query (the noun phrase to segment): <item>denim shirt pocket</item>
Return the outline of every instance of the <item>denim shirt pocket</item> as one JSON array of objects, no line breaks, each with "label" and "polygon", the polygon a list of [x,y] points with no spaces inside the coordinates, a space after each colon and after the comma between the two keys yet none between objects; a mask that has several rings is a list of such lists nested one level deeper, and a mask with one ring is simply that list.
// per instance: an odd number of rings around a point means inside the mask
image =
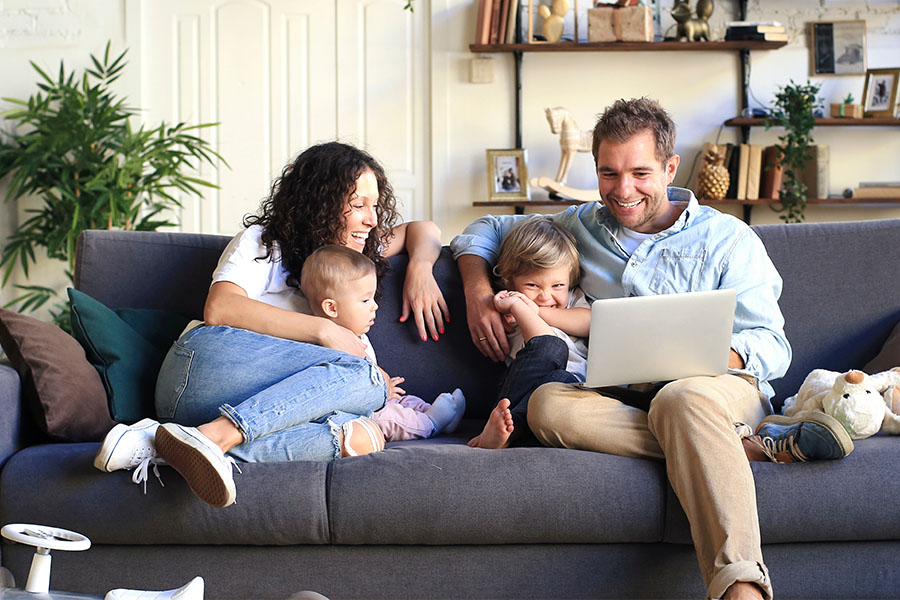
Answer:
[{"label": "denim shirt pocket", "polygon": [[691,248],[679,249],[665,248],[660,252],[655,263],[649,286],[652,292],[658,294],[678,293],[703,289],[702,282],[703,267],[707,254],[706,248]]}]

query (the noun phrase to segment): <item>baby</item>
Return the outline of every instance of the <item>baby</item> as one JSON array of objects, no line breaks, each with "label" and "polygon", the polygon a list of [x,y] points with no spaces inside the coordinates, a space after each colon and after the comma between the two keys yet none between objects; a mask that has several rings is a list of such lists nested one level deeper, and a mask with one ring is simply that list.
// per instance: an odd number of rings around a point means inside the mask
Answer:
[{"label": "baby", "polygon": [[538,386],[551,382],[573,383],[585,381],[587,349],[586,338],[590,328],[590,305],[581,290],[575,287],[580,279],[579,259],[575,241],[571,233],[548,217],[535,217],[525,221],[510,232],[502,242],[494,272],[502,289],[494,296],[494,307],[515,326],[508,336],[510,348],[506,372],[501,385],[498,405],[492,412],[482,433],[468,442],[470,446],[497,449],[528,442],[532,436],[526,420],[528,399]]},{"label": "baby", "polygon": [[[377,364],[374,350],[366,335],[373,324],[378,306],[375,300],[377,281],[375,264],[364,254],[342,246],[328,245],[315,250],[304,262],[300,285],[314,315],[326,318],[358,335],[366,347],[366,355],[373,364]],[[396,441],[426,438],[442,433],[454,432],[465,410],[465,399],[460,389],[441,394],[430,404],[398,387],[405,380],[401,377],[391,377],[379,367],[388,387],[387,405],[370,416],[378,425],[387,441]]]}]

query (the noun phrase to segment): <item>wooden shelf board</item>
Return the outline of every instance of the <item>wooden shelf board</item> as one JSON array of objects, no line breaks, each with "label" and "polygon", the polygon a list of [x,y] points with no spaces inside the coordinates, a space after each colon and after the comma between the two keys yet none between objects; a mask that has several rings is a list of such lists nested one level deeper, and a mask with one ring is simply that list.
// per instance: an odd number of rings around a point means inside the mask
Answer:
[{"label": "wooden shelf board", "polygon": [[[546,201],[478,201],[471,203],[476,207],[550,207],[554,206],[563,207],[583,204],[583,202],[575,200],[550,200]],[[883,198],[812,198],[807,200],[807,204],[818,204],[822,205],[837,204],[900,204],[900,197],[885,197]],[[740,200],[734,199],[712,200],[708,199],[699,199],[700,204],[712,206],[719,205],[767,205],[778,201],[771,199]]]},{"label": "wooden shelf board", "polygon": [[545,42],[537,42],[529,44],[469,44],[470,51],[476,53],[515,52],[561,52],[594,51],[699,51],[722,50],[768,50],[780,48],[788,42],[754,41],[727,41],[693,42],[661,41],[659,42],[586,42],[582,43],[566,42],[549,43]]},{"label": "wooden shelf board", "polygon": [[[820,118],[815,120],[815,127],[826,126],[900,126],[900,119],[883,117],[873,118]],[[761,126],[765,126],[767,119],[763,118],[747,118],[740,117],[728,119],[723,123],[727,126],[748,126],[752,127]]]}]

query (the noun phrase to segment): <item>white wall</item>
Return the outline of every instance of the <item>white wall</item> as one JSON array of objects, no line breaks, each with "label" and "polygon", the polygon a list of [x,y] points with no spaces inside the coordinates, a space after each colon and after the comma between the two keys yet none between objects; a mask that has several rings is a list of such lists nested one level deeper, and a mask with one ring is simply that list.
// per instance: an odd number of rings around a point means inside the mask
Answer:
[{"label": "white wall", "polygon": [[[573,52],[569,53],[525,53],[523,59],[523,145],[528,151],[529,176],[554,175],[559,161],[558,138],[551,134],[543,114],[546,106],[567,106],[582,129],[592,127],[597,114],[618,97],[655,97],[670,111],[679,128],[676,150],[683,158],[676,184],[685,184],[693,159],[706,140],[737,141],[739,132],[731,127],[718,131],[723,120],[736,116],[739,105],[739,60],[736,52]],[[485,149],[514,147],[513,55],[492,53],[494,78],[493,84],[468,84],[469,42],[474,39],[477,1],[471,0],[433,0],[434,178],[434,215],[448,240],[470,221],[487,212],[512,213],[513,208],[475,208],[470,202],[486,199]],[[844,1],[826,0],[749,0],[747,19],[779,20],[788,27],[791,42],[780,50],[751,52],[752,107],[771,103],[779,86],[791,80],[820,82],[825,103],[841,101],[849,91],[860,99],[863,91],[863,76],[810,77],[808,22],[866,19],[868,67],[900,67],[900,2],[893,0]],[[837,193],[864,180],[900,180],[900,128],[832,127],[814,131],[815,142],[831,146],[831,193]],[[900,206],[810,206],[806,212],[808,221],[850,220],[900,217]],[[736,0],[718,0],[711,21],[712,39],[722,39],[726,22],[738,18]],[[580,155],[568,177],[571,187],[596,187],[589,153]],[[773,144],[780,132],[756,127],[751,132],[752,143]],[[754,207],[751,218],[754,223],[779,222],[778,216],[767,207]],[[663,29],[674,23],[666,11],[672,2],[664,2]],[[742,208],[733,206],[725,210],[739,215]]]},{"label": "white wall", "polygon": [[[738,58],[734,52],[587,52],[579,53],[527,53],[523,60],[523,132],[531,176],[554,175],[559,158],[558,139],[550,133],[542,109],[560,104],[570,109],[583,129],[592,126],[596,114],[618,97],[656,96],[669,109],[680,127],[677,148],[684,164],[676,183],[684,183],[692,160],[704,141],[715,139],[724,120],[735,115],[739,103]],[[489,84],[468,83],[469,44],[474,38],[476,0],[431,0],[432,216],[443,230],[445,243],[486,209],[472,207],[472,202],[486,198],[485,149],[513,147],[513,58],[507,54],[494,54],[494,82]],[[101,53],[108,39],[119,52],[128,46],[126,0],[3,0],[0,4],[0,96],[26,99],[35,89],[36,75],[28,64],[31,59],[54,74],[62,57],[70,69],[88,65],[88,55]],[[748,19],[778,19],[788,25],[792,41],[781,50],[752,52],[751,91],[760,104],[770,103],[778,86],[791,79],[804,82],[809,75],[808,21],[865,19],[868,25],[867,56],[870,68],[900,66],[900,0],[749,0]],[[831,192],[837,192],[862,180],[900,180],[900,128],[853,128],[821,128],[815,131],[815,141],[831,145]],[[900,207],[811,206],[806,213],[810,221],[900,218]],[[862,96],[862,76],[812,78],[821,83],[825,102],[838,101],[849,92]],[[736,17],[735,0],[718,0],[711,22],[714,39],[723,36],[725,22]],[[570,184],[584,188],[595,185],[589,155],[580,155],[570,174]],[[7,237],[20,217],[22,208],[0,203],[0,240]],[[139,72],[127,69],[120,88],[137,100]],[[751,215],[755,223],[778,222],[778,216],[765,207],[756,207]],[[773,143],[778,132],[753,129],[753,143]],[[31,277],[46,285],[63,285],[64,277]],[[736,141],[738,132],[723,128],[720,141]],[[14,292],[7,288],[0,291],[0,304],[8,300]],[[418,0],[416,10],[429,11],[429,2]],[[673,23],[664,10],[664,28]],[[513,212],[499,206],[494,212]]]},{"label": "white wall", "polygon": [[[39,77],[28,61],[33,61],[52,77],[58,75],[60,60],[64,60],[67,71],[78,70],[90,65],[90,53],[101,58],[107,42],[112,40],[112,51],[118,53],[126,48],[125,31],[125,0],[4,0],[0,6],[0,96],[21,99],[26,99],[37,91],[36,83]],[[0,241],[5,240],[24,215],[24,209],[33,204],[27,203],[17,207],[15,203],[1,202],[0,207]],[[57,265],[44,262],[31,271],[30,283],[52,286],[64,286],[67,281]],[[117,86],[126,94],[135,89],[137,73],[127,69]],[[9,286],[0,290],[0,306],[19,294]],[[8,186],[0,182],[0,199],[5,198]],[[7,102],[0,102],[0,111],[12,108]],[[10,124],[0,120],[0,126],[7,132]],[[15,282],[24,283],[24,279],[18,274]]]}]

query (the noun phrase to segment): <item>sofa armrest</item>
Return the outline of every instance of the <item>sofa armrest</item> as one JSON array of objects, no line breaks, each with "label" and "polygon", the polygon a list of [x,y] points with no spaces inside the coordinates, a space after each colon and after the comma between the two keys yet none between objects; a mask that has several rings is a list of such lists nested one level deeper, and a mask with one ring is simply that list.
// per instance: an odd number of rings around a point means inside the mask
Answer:
[{"label": "sofa armrest", "polygon": [[18,373],[8,364],[0,363],[0,468],[16,452],[25,445],[27,419],[23,412],[21,396],[21,382]]}]

